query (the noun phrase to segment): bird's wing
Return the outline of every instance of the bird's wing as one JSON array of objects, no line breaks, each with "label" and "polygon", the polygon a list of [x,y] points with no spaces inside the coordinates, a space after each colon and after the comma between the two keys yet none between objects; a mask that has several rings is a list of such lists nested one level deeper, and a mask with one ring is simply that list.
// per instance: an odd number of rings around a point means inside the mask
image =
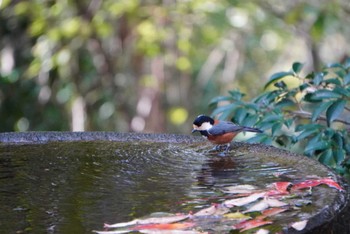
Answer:
[{"label": "bird's wing", "polygon": [[208,130],[208,133],[211,135],[219,135],[231,132],[238,132],[244,130],[244,127],[236,125],[234,123],[226,121],[220,121]]}]

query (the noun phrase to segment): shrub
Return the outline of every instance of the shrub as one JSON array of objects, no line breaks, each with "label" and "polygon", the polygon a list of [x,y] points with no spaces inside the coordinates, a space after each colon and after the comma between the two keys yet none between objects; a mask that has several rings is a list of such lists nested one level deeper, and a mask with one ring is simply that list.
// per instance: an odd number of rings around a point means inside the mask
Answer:
[{"label": "shrub", "polygon": [[237,90],[229,91],[229,96],[220,96],[213,99],[210,104],[214,109],[212,115],[219,115],[220,120],[230,118],[235,124],[258,127],[265,132],[247,140],[251,142],[257,142],[270,144],[297,152],[316,159],[334,169],[340,174],[349,177],[350,173],[350,138],[349,134],[350,128],[349,108],[350,94],[350,59],[343,64],[336,63],[328,65],[320,72],[312,72],[302,77],[300,73],[304,65],[298,62],[293,64],[291,70],[287,72],[279,72],[272,75],[260,95],[248,102],[243,100],[244,94]]}]

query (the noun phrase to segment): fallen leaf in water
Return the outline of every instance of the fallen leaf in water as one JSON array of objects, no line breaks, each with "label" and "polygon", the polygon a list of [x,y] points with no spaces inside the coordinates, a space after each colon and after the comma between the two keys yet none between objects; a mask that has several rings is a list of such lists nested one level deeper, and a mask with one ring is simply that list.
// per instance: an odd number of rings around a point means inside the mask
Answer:
[{"label": "fallen leaf in water", "polygon": [[334,180],[330,178],[322,178],[324,179],[320,179],[321,184],[325,184],[329,186],[330,187],[335,188],[339,190],[344,191],[344,189],[336,182]]},{"label": "fallen leaf in water", "polygon": [[263,219],[267,217],[273,216],[288,210],[287,208],[274,207],[272,208],[267,209],[263,211],[262,210],[262,215],[256,217],[256,219]]},{"label": "fallen leaf in water", "polygon": [[330,178],[320,178],[322,179],[307,180],[293,185],[292,188],[293,189],[297,190],[302,189],[318,186],[318,185],[323,184],[327,185],[330,187],[335,188],[342,191],[344,190],[339,184],[332,179]]},{"label": "fallen leaf in water", "polygon": [[269,204],[267,203],[265,199],[263,200],[258,202],[252,206],[248,209],[242,212],[243,213],[247,213],[259,211],[262,211],[268,208],[269,208]]},{"label": "fallen leaf in water", "polygon": [[175,215],[159,217],[152,217],[144,219],[137,219],[127,222],[118,223],[112,224],[104,224],[104,227],[107,228],[117,228],[124,227],[141,224],[157,224],[172,223],[181,221],[186,219],[190,216],[186,214],[178,214],[180,215]]},{"label": "fallen leaf in water", "polygon": [[282,193],[289,193],[290,190],[293,184],[290,182],[277,182],[273,183],[273,185],[277,191],[278,191]]},{"label": "fallen leaf in water", "polygon": [[254,234],[269,234],[269,230],[264,229],[260,229]]},{"label": "fallen leaf in water", "polygon": [[268,203],[269,207],[281,207],[286,206],[289,204],[284,202],[278,200],[278,199],[266,197],[264,200]]},{"label": "fallen leaf in water", "polygon": [[232,213],[228,213],[224,215],[224,217],[229,219],[236,220],[246,220],[251,219],[251,217],[240,212],[236,212]]},{"label": "fallen leaf in water", "polygon": [[225,187],[221,190],[226,193],[239,194],[248,194],[254,192],[255,189],[256,191],[256,187],[251,185],[249,185],[245,184],[247,185],[243,185],[231,186]]},{"label": "fallen leaf in water", "polygon": [[165,230],[167,231],[161,230],[142,230],[138,231],[141,233],[152,234],[210,234],[207,232],[202,232],[194,230]]},{"label": "fallen leaf in water", "polygon": [[241,222],[232,226],[234,230],[235,229],[240,229],[240,233],[241,232],[254,228],[269,224],[273,223],[271,222],[273,221],[266,221],[258,219],[253,219],[255,220],[250,220]]},{"label": "fallen leaf in water", "polygon": [[192,222],[185,222],[181,223],[167,223],[159,224],[161,223],[151,224],[147,224],[137,225],[129,229],[132,230],[167,230],[184,229],[189,228],[194,226],[195,224]]},{"label": "fallen leaf in water", "polygon": [[291,228],[292,226],[295,230],[300,231],[304,229],[306,227],[308,220],[302,220],[304,221],[300,221],[292,223]]},{"label": "fallen leaf in water", "polygon": [[92,232],[99,234],[119,234],[126,233],[130,233],[131,230],[122,230],[106,231],[99,231],[93,230]]},{"label": "fallen leaf in water", "polygon": [[213,204],[213,205],[207,208],[202,209],[192,215],[195,216],[200,216],[217,215],[222,215],[229,212],[229,209],[225,206],[222,204]]},{"label": "fallen leaf in water", "polygon": [[246,197],[233,199],[228,200],[224,201],[224,205],[228,207],[239,206],[243,206],[253,202],[260,198],[264,197],[265,193],[266,192],[263,192],[259,193],[255,193],[250,195]]}]

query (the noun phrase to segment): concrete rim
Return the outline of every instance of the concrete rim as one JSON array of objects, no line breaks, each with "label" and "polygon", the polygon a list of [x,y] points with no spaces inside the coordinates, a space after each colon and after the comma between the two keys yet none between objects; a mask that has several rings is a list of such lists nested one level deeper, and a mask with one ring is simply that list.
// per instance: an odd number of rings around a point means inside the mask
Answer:
[{"label": "concrete rim", "polygon": [[[21,133],[12,132],[8,133],[0,133],[0,144],[4,145],[39,144],[43,144],[53,142],[65,142],[88,141],[105,141],[128,142],[153,142],[176,143],[184,143],[189,144],[202,142],[205,140],[201,137],[197,136],[174,134],[157,134],[105,132],[19,132]],[[297,231],[290,227],[282,231],[285,233],[333,233],[335,222],[339,221],[340,215],[349,214],[349,202],[350,198],[349,187],[342,178],[338,176],[331,170],[325,166],[319,163],[329,171],[329,175],[339,183],[346,190],[342,192],[339,190],[332,204],[330,204],[309,220],[305,229],[301,231]],[[270,146],[259,144],[251,144],[239,142],[240,143],[235,142],[232,146],[238,149],[247,150],[251,152],[257,152],[261,151],[273,153],[277,155],[285,155],[288,157],[298,158],[298,160],[310,160],[317,164],[318,162],[312,159]]]}]

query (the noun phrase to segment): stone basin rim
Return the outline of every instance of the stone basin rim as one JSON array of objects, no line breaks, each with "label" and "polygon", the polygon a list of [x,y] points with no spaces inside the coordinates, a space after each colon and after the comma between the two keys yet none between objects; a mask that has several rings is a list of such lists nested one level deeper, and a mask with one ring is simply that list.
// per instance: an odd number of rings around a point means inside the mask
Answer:
[{"label": "stone basin rim", "polygon": [[80,132],[58,131],[40,131],[34,132],[8,132],[0,133],[0,143],[17,144],[24,143],[33,144],[53,142],[87,141],[105,141],[128,142],[153,142],[176,143],[188,143],[203,142],[204,138],[196,136],[181,134],[152,133],[124,133],[116,132],[90,131]]},{"label": "stone basin rim", "polygon": [[[0,133],[0,145],[15,145],[38,144],[44,144],[54,142],[77,142],[100,141],[131,142],[146,142],[169,143],[187,144],[202,143],[209,145],[202,137],[189,135],[157,133],[129,133],[107,132],[58,132],[53,131],[49,132],[12,132]],[[328,169],[330,174],[345,190],[344,192],[339,191],[332,203],[328,205],[317,214],[310,218],[309,223],[305,229],[301,231],[297,231],[291,227],[282,231],[285,233],[310,233],[331,233],[322,231],[333,229],[332,222],[330,222],[338,219],[342,213],[344,218],[344,210],[348,216],[350,212],[349,203],[350,197],[349,188],[343,179],[336,175],[332,170]],[[273,153],[277,155],[282,155],[286,157],[298,157],[302,160],[310,160],[318,163],[317,161],[288,151],[261,144],[251,144],[239,142],[232,142],[233,147],[238,148],[242,147],[242,149],[252,152],[258,152]],[[327,167],[319,163],[321,167]]]}]

